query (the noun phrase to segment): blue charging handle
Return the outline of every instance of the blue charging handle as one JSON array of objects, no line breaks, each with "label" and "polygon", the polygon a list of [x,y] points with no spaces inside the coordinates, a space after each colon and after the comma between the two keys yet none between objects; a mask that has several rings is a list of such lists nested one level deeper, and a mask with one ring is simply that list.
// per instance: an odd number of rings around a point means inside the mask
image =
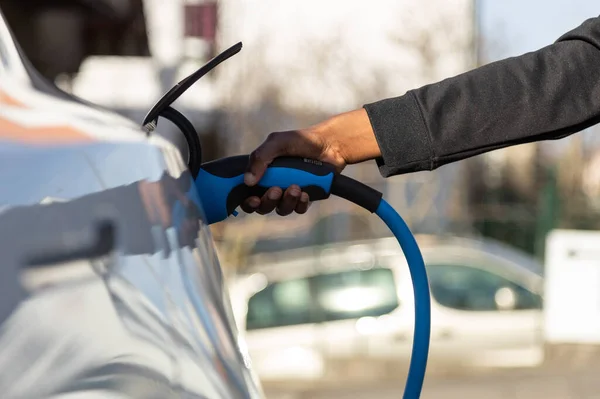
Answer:
[{"label": "blue charging handle", "polygon": [[333,166],[322,162],[303,158],[283,157],[275,159],[268,167],[264,175],[256,186],[249,187],[244,184],[244,173],[249,162],[249,155],[242,155],[209,162],[202,165],[196,179],[196,185],[208,225],[224,220],[230,215],[250,196],[262,197],[270,187],[280,187],[284,190],[294,183],[308,194],[311,201],[323,200],[333,194],[348,200],[378,215],[387,225],[397,239],[406,257],[412,279],[415,302],[415,321],[413,345],[408,377],[403,397],[405,399],[418,399],[422,389],[428,357],[430,338],[430,291],[424,261],[415,239],[407,225],[393,208],[383,200],[381,193],[359,182],[341,174],[337,174]]}]

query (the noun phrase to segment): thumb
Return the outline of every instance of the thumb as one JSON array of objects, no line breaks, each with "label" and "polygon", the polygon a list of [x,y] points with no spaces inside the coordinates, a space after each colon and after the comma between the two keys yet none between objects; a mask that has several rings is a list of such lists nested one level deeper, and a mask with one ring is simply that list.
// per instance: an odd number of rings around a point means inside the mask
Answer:
[{"label": "thumb", "polygon": [[244,176],[244,183],[249,186],[253,186],[258,183],[264,174],[266,169],[273,159],[280,155],[282,151],[283,145],[273,134],[270,134],[266,140],[255,150],[250,154],[249,163]]}]

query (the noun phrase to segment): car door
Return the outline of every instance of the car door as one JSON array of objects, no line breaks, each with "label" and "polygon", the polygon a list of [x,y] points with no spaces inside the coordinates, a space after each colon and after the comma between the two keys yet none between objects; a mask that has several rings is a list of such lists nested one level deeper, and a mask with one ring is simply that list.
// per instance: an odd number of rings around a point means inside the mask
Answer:
[{"label": "car door", "polygon": [[533,290],[525,277],[505,264],[493,258],[465,256],[450,258],[445,261],[429,262],[427,268],[434,305],[437,309],[434,313],[431,348],[432,357],[477,366],[523,366],[535,364],[540,361],[541,351],[541,296]]},{"label": "car door", "polygon": [[262,289],[248,297],[244,323],[248,350],[254,368],[262,381],[277,380],[289,378],[300,379],[310,379],[322,377],[323,364],[318,337],[318,320],[310,278],[306,277],[292,277],[270,282]]},{"label": "car door", "polygon": [[400,305],[394,273],[390,268],[377,266],[368,268],[350,268],[346,270],[322,274],[312,277],[317,308],[322,322],[321,332],[324,349],[329,357],[336,358],[346,358],[354,356],[368,356],[372,354],[374,341],[379,341],[386,332],[386,317],[396,311]]}]

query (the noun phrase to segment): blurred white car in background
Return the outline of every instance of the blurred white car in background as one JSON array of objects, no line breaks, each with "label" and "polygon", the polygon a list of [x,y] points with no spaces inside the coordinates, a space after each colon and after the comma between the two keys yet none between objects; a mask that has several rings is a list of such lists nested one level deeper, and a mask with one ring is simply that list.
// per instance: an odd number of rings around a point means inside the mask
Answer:
[{"label": "blurred white car in background", "polygon": [[[241,330],[245,330],[249,353],[256,371],[263,381],[280,381],[294,379],[321,379],[334,374],[334,364],[342,365],[342,375],[347,378],[353,362],[377,374],[370,361],[389,361],[408,365],[411,350],[414,320],[412,283],[406,262],[394,238],[348,243],[342,243],[254,256],[250,267],[233,281],[230,289],[237,321]],[[494,242],[468,239],[422,236],[417,238],[427,266],[432,296],[432,326],[430,370],[437,366],[454,371],[465,368],[513,367],[536,366],[543,361],[542,313],[542,266],[526,255]]]}]

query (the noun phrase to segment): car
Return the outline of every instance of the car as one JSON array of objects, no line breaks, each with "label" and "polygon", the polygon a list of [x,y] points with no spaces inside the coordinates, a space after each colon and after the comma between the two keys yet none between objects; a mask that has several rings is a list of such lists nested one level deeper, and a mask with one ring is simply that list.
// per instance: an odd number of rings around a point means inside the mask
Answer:
[{"label": "car", "polygon": [[0,227],[0,246],[4,264],[0,271],[0,390],[3,398],[147,398],[151,397],[222,398],[259,398],[264,396],[237,330],[212,239],[191,175],[178,148],[158,135],[148,137],[137,123],[65,93],[39,75],[27,60],[0,13]]},{"label": "car", "polygon": [[[230,290],[238,327],[245,332],[249,353],[258,376],[264,383],[298,380],[322,381],[331,378],[357,378],[367,373],[381,374],[373,364],[389,362],[408,365],[411,350],[414,319],[413,292],[409,270],[396,239],[384,238],[327,244],[312,247],[256,254],[247,262],[245,270],[231,282]],[[417,237],[426,265],[432,297],[432,325],[430,358],[428,372],[457,372],[469,370],[488,370],[499,367],[529,367],[539,365],[543,358],[542,314],[543,276],[541,264],[521,252],[489,239],[422,235]],[[354,362],[358,375],[352,375],[348,369]],[[393,377],[398,378],[398,366],[392,368]]]}]

